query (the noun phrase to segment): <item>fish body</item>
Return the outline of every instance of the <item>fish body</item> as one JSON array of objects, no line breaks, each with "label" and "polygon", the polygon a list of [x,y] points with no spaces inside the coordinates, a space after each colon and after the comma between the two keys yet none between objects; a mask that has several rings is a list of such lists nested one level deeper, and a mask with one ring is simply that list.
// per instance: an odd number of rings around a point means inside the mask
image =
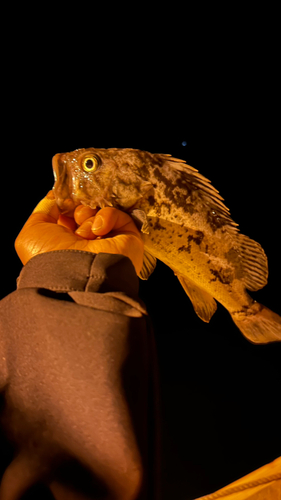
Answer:
[{"label": "fish body", "polygon": [[229,212],[218,192],[204,176],[183,161],[164,154],[155,154],[133,149],[103,149],[89,148],[56,155],[53,159],[53,169],[55,177],[54,191],[57,203],[62,212],[68,212],[80,203],[94,208],[108,206],[112,206],[131,214],[141,231],[145,249],[143,267],[139,277],[147,279],[155,267],[158,258],[172,269],[189,297],[198,316],[204,321],[209,322],[216,309],[216,301],[220,302],[230,313],[235,323],[248,340],[254,343],[266,343],[281,340],[281,317],[252,299],[246,290],[255,291],[266,285],[268,276],[267,258],[262,248],[258,243],[239,232],[238,225],[232,220]]}]

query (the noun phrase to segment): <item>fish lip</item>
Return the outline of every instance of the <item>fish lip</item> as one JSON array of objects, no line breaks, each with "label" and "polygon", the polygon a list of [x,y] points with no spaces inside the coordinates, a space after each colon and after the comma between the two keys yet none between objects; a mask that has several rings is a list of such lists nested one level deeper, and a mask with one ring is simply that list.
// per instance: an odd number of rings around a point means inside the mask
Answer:
[{"label": "fish lip", "polygon": [[75,209],[78,204],[71,197],[68,183],[64,181],[67,177],[67,171],[65,161],[62,160],[62,154],[58,152],[52,159],[52,165],[55,182],[53,188],[57,205],[62,215],[63,214],[69,216],[73,214]]},{"label": "fish lip", "polygon": [[58,200],[57,203],[58,206],[61,214],[65,215],[69,217],[73,217],[75,209],[78,205],[74,203],[74,201],[70,198],[69,198],[62,200]]},{"label": "fish lip", "polygon": [[56,181],[64,175],[65,170],[65,166],[63,162],[61,160],[61,154],[59,153],[52,157],[52,163],[53,173]]}]

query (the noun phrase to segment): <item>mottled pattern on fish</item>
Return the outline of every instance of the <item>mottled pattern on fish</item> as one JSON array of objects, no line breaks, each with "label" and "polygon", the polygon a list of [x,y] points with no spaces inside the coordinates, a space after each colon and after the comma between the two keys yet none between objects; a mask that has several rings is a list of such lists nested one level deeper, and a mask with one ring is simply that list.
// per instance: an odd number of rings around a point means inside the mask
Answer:
[{"label": "mottled pattern on fish", "polygon": [[62,211],[81,203],[93,207],[113,206],[131,214],[141,229],[145,248],[144,263],[140,278],[147,279],[155,267],[157,257],[174,270],[191,301],[198,316],[205,321],[209,321],[216,309],[215,299],[227,308],[236,324],[249,340],[256,343],[265,343],[281,339],[281,318],[273,312],[257,303],[247,294],[246,289],[253,291],[262,288],[267,282],[268,272],[266,255],[259,244],[239,232],[237,224],[231,219],[229,211],[218,192],[204,176],[183,161],[164,154],[153,154],[143,151],[131,149],[100,149],[90,148],[56,155],[52,161],[56,180],[54,189],[57,202]]}]

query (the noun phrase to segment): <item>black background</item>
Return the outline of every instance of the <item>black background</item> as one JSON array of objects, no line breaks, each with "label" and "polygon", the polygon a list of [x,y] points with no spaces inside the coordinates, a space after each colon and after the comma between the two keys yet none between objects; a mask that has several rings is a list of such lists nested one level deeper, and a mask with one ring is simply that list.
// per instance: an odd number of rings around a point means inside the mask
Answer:
[{"label": "black background", "polygon": [[[280,258],[280,102],[274,25],[270,24],[265,35],[249,17],[245,26],[242,19],[233,27],[225,23],[220,36],[211,29],[208,37],[202,26],[194,39],[189,35],[190,19],[178,27],[176,45],[170,45],[165,29],[155,37],[155,19],[146,20],[136,40],[132,43],[133,26],[119,37],[111,35],[111,47],[106,51],[101,40],[106,31],[87,39],[87,53],[77,45],[85,31],[72,31],[66,18],[58,24],[56,16],[44,31],[35,24],[30,32],[21,28],[17,33],[16,49],[6,57],[5,90],[2,95],[4,110],[2,116],[1,239],[2,264],[1,297],[13,291],[22,266],[14,250],[14,239],[36,205],[53,185],[51,159],[54,154],[84,147],[131,147],[159,153],[168,153],[185,160],[207,177],[220,192],[242,232],[263,245],[269,261],[269,284],[251,296],[281,315],[280,292],[281,273]],[[140,282],[140,295],[146,304],[153,323],[159,359],[162,401],[163,466],[163,499],[190,500],[218,489],[281,455],[280,414],[281,344],[255,346],[246,341],[232,321],[227,311],[221,305],[209,324],[203,323],[195,314],[188,298],[170,269],[159,262],[148,282]],[[274,15],[267,13],[269,22],[273,23]]]}]

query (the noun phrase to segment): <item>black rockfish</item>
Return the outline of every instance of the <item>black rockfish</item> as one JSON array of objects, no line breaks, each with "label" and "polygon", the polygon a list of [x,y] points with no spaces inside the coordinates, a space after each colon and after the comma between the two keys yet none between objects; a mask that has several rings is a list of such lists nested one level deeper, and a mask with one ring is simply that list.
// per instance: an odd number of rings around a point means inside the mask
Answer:
[{"label": "black rockfish", "polygon": [[81,203],[93,208],[111,206],[130,213],[141,230],[145,249],[143,267],[139,277],[146,280],[154,269],[158,258],[173,270],[191,301],[198,316],[204,321],[209,322],[217,307],[216,300],[228,310],[233,320],[246,338],[254,343],[260,344],[281,340],[281,317],[252,299],[245,290],[254,291],[266,286],[268,275],[267,258],[260,244],[240,233],[236,223],[231,219],[229,211],[218,192],[204,176],[183,161],[164,154],[152,154],[141,150],[112,148],[108,149],[89,148],[55,155],[53,159],[53,167],[55,178],[54,191],[57,203],[62,212],[66,212]]}]

